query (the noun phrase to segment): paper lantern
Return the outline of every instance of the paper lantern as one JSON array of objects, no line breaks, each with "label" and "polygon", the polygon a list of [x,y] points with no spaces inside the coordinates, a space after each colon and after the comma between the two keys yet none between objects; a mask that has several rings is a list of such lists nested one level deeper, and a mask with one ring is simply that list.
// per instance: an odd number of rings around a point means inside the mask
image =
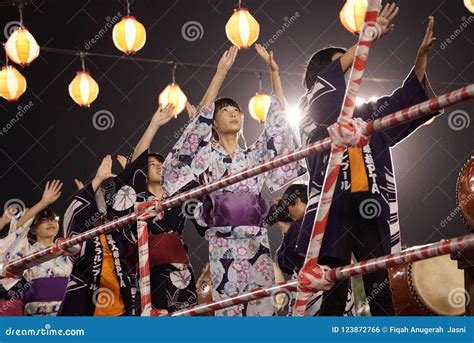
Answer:
[{"label": "paper lantern", "polygon": [[467,9],[472,13],[474,13],[474,0],[464,0],[464,4]]},{"label": "paper lantern", "polygon": [[40,48],[35,39],[27,29],[23,27],[19,27],[12,33],[5,44],[5,50],[10,60],[14,62],[23,66],[27,66],[38,57]]},{"label": "paper lantern", "polygon": [[90,104],[97,98],[99,91],[99,87],[96,81],[90,76],[89,72],[85,71],[77,72],[76,76],[69,85],[69,93],[72,99],[78,104],[83,107],[90,107]]},{"label": "paper lantern", "polygon": [[260,28],[259,23],[255,19],[249,12],[247,8],[237,8],[227,23],[225,27],[226,34],[229,40],[236,46],[240,48],[248,48],[257,40],[259,36]]},{"label": "paper lantern", "polygon": [[250,99],[249,104],[249,110],[250,114],[253,118],[261,123],[265,122],[271,103],[271,98],[268,94],[262,93],[256,93],[256,95]]},{"label": "paper lantern", "polygon": [[166,107],[171,102],[174,106],[173,114],[175,117],[185,109],[187,98],[184,93],[176,83],[170,83],[161,93],[158,100],[161,107]]},{"label": "paper lantern", "polygon": [[17,101],[21,95],[25,92],[27,83],[25,78],[15,67],[11,66],[4,66],[0,72],[0,95],[4,98],[9,101]]},{"label": "paper lantern", "polygon": [[121,51],[127,54],[134,54],[144,46],[146,39],[146,31],[143,25],[139,22],[132,16],[124,16],[121,21],[114,26],[112,34],[114,43],[117,48]]},{"label": "paper lantern", "polygon": [[342,24],[346,29],[352,33],[358,34],[360,31],[364,22],[366,10],[368,4],[367,0],[347,0],[340,12],[340,20]]}]

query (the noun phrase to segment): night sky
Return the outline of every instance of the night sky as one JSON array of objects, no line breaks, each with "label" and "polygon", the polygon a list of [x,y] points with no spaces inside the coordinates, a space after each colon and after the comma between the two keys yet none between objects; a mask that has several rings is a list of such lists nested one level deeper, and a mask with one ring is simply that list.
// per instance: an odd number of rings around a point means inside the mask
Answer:
[{"label": "night sky", "polygon": [[[80,59],[73,55],[62,55],[44,51],[31,66],[19,69],[27,79],[28,89],[16,104],[0,99],[0,201],[2,205],[17,198],[29,207],[39,200],[46,181],[60,178],[65,184],[62,197],[53,207],[61,216],[75,190],[74,179],[91,180],[103,156],[120,154],[127,155],[138,141],[156,108],[158,95],[171,80],[170,65],[137,61],[132,58],[117,59],[101,57],[86,57],[86,67],[99,84],[99,96],[90,108],[81,108],[68,96],[68,85],[81,67]],[[447,109],[444,115],[433,124],[423,128],[397,146],[392,153],[397,177],[402,243],[409,247],[469,233],[456,212],[455,185],[461,167],[473,152],[474,123],[471,123],[474,102],[470,101]],[[390,93],[399,86],[412,67],[430,15],[435,17],[435,35],[438,39],[432,49],[427,71],[435,93],[440,94],[474,82],[474,19],[464,6],[462,0],[399,0],[400,12],[395,21],[395,31],[375,43],[371,51],[360,96],[366,99]],[[222,0],[134,0],[130,11],[147,29],[147,44],[134,56],[216,66],[220,56],[230,45],[223,29],[238,1]],[[285,30],[270,46],[282,71],[294,75],[282,75],[287,101],[294,107],[303,93],[300,74],[307,59],[317,50],[329,44],[349,47],[357,41],[339,22],[339,13],[344,0],[259,0],[244,1],[261,26],[259,42],[266,43],[288,20]],[[41,46],[122,56],[113,44],[111,27],[92,44],[92,40],[116,15],[125,15],[125,1],[106,0],[84,1],[38,0],[24,8],[24,23]],[[235,98],[246,111],[245,132],[249,144],[255,139],[264,127],[248,116],[248,101],[258,89],[258,81],[254,73],[233,71],[228,76],[219,95]],[[176,79],[191,103],[198,104],[214,73],[211,68],[177,67]],[[172,121],[159,131],[151,149],[166,156],[188,120],[184,111],[177,119]],[[185,233],[194,267],[198,274],[207,259],[207,242],[198,236],[190,223]],[[18,9],[2,0],[0,8],[1,38],[4,42],[9,29],[19,20]],[[254,50],[240,51],[234,67],[267,70]],[[281,240],[280,230],[276,227],[269,231],[273,252]],[[110,121],[102,128],[92,119],[109,112]],[[182,28],[192,24],[197,30],[195,37]],[[264,87],[269,91],[270,83],[268,74],[264,73]],[[12,125],[8,124],[14,117],[21,118]],[[116,163],[113,170],[118,173],[121,167]],[[265,197],[270,198],[270,193],[264,190]]]}]

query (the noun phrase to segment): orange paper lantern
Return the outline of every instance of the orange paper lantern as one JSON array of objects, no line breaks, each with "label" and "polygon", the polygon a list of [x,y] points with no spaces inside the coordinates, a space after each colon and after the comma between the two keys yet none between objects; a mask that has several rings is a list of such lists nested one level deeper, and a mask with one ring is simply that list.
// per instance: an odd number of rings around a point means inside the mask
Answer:
[{"label": "orange paper lantern", "polygon": [[249,104],[249,110],[250,114],[253,118],[261,123],[265,122],[271,103],[271,98],[268,94],[262,93],[256,93],[256,95],[250,99]]},{"label": "orange paper lantern", "polygon": [[12,33],[5,44],[5,50],[10,60],[14,62],[23,66],[27,66],[38,57],[40,48],[35,39],[27,29],[23,27],[19,27]]},{"label": "orange paper lantern", "polygon": [[11,66],[4,66],[0,72],[0,95],[4,98],[9,101],[17,101],[21,95],[25,92],[27,83],[25,78],[15,67]]},{"label": "orange paper lantern", "polygon": [[90,104],[97,98],[99,91],[99,87],[96,81],[90,76],[89,72],[85,71],[77,72],[76,76],[69,85],[69,94],[74,101],[79,105],[83,107],[90,107]]},{"label": "orange paper lantern", "polygon": [[139,22],[132,16],[124,16],[121,21],[114,26],[112,34],[114,43],[117,48],[121,51],[127,54],[134,54],[144,46],[146,39],[146,31],[143,25]]},{"label": "orange paper lantern", "polygon": [[247,8],[237,8],[227,23],[225,27],[226,34],[229,40],[236,46],[240,48],[248,48],[257,40],[259,36],[260,28],[259,23],[255,19],[249,12]]},{"label": "orange paper lantern", "polygon": [[349,31],[356,34],[360,33],[364,21],[368,3],[367,0],[347,0],[340,12],[340,20],[343,26]]},{"label": "orange paper lantern", "polygon": [[158,101],[160,106],[165,107],[170,103],[174,105],[173,115],[176,117],[180,113],[185,109],[187,98],[186,96],[179,86],[175,83],[171,83],[160,93]]},{"label": "orange paper lantern", "polygon": [[474,13],[474,0],[464,0],[464,4],[467,9],[472,13]]}]

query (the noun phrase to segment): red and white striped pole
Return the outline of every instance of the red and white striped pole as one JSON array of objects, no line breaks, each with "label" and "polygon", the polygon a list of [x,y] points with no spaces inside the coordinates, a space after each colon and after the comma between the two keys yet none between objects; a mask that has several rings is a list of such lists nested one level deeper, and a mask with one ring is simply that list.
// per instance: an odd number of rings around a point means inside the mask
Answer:
[{"label": "red and white striped pole", "polygon": [[151,297],[150,274],[149,258],[149,254],[148,237],[149,239],[148,229],[146,221],[142,220],[138,220],[137,223],[138,245],[139,274],[140,302],[141,300],[141,316],[150,316],[152,308]]},{"label": "red and white striped pole", "polygon": [[[327,272],[325,276],[328,281],[334,281],[343,280],[355,276],[362,275],[400,265],[443,255],[455,253],[470,249],[474,249],[474,234],[453,238],[419,247],[412,248],[398,253],[380,257],[332,269]],[[290,282],[280,283],[265,289],[261,288],[255,289],[247,293],[235,295],[217,302],[200,305],[172,313],[171,316],[194,316],[213,311],[233,306],[257,299],[275,295],[286,290],[292,291],[296,289],[297,281],[288,281]]]},{"label": "red and white striped pole", "polygon": [[[331,151],[327,168],[314,224],[304,264],[299,276],[299,283],[297,296],[293,312],[293,316],[304,316],[307,304],[313,292],[309,289],[305,287],[305,281],[310,282],[316,276],[312,274],[309,269],[313,270],[312,266],[316,265],[326,226],[335,188],[343,157],[344,152],[347,148],[334,145],[331,146]],[[365,69],[368,56],[372,43],[380,33],[376,26],[376,22],[381,4],[381,0],[369,0],[363,26],[359,38],[347,88],[341,111],[338,120],[340,124],[345,125],[348,120],[352,118],[358,93],[362,80]]]},{"label": "red and white striped pole", "polygon": [[[331,146],[331,139],[328,137],[310,144],[304,148],[291,152],[286,155],[275,157],[259,165],[250,167],[208,185],[204,185],[168,199],[162,202],[154,201],[147,210],[152,210],[156,207],[163,210],[181,204],[190,199],[197,198],[246,179],[269,171],[320,152],[328,150]],[[0,262],[0,278],[21,274],[24,270],[55,258],[66,253],[68,249],[89,239],[116,230],[126,227],[137,221],[137,213],[132,213],[67,239],[58,239],[54,246],[16,260],[2,264]],[[365,134],[375,133],[406,122],[420,118],[428,114],[459,103],[474,98],[474,83],[456,90],[431,99],[421,103],[377,119],[368,123]],[[154,212],[147,212],[140,218],[144,220],[155,216]]]}]

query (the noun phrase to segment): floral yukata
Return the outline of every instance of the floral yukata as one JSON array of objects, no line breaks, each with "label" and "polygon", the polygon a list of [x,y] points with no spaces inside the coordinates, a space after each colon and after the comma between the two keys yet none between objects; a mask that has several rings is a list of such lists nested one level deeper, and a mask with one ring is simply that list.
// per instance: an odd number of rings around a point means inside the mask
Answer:
[{"label": "floral yukata", "polygon": [[[24,314],[32,316],[55,316],[59,310],[67,285],[69,275],[72,269],[72,263],[68,256],[61,256],[28,269],[22,274],[27,283],[23,288],[25,290],[22,295],[22,299],[24,304]],[[6,261],[12,261],[48,248],[38,242],[30,244],[28,240],[28,235],[33,219],[31,219],[21,227],[16,230],[16,220],[13,220],[11,224],[13,228],[10,232],[14,239],[8,239],[11,243],[6,249],[4,257]],[[5,289],[10,289],[20,280],[8,278],[1,281]]]},{"label": "floral yukata", "polygon": [[[217,191],[205,197],[195,210],[195,216],[198,223],[206,226],[205,237],[209,243],[209,253],[213,300],[217,301],[239,293],[244,293],[256,287],[267,287],[275,283],[267,231],[262,225],[269,208],[268,202],[261,198],[260,192],[265,181],[272,192],[305,173],[304,162],[295,162],[268,173],[251,178]],[[166,159],[163,168],[163,185],[168,196],[175,194],[186,185],[194,181],[204,184],[210,183],[281,154],[284,154],[298,147],[297,138],[285,118],[285,114],[277,98],[272,95],[272,101],[263,133],[253,145],[246,149],[238,147],[232,157],[218,142],[212,141],[212,126],[214,111],[214,104],[204,108],[191,122]],[[269,298],[265,298],[217,311],[217,316],[274,316],[274,308]]]}]

